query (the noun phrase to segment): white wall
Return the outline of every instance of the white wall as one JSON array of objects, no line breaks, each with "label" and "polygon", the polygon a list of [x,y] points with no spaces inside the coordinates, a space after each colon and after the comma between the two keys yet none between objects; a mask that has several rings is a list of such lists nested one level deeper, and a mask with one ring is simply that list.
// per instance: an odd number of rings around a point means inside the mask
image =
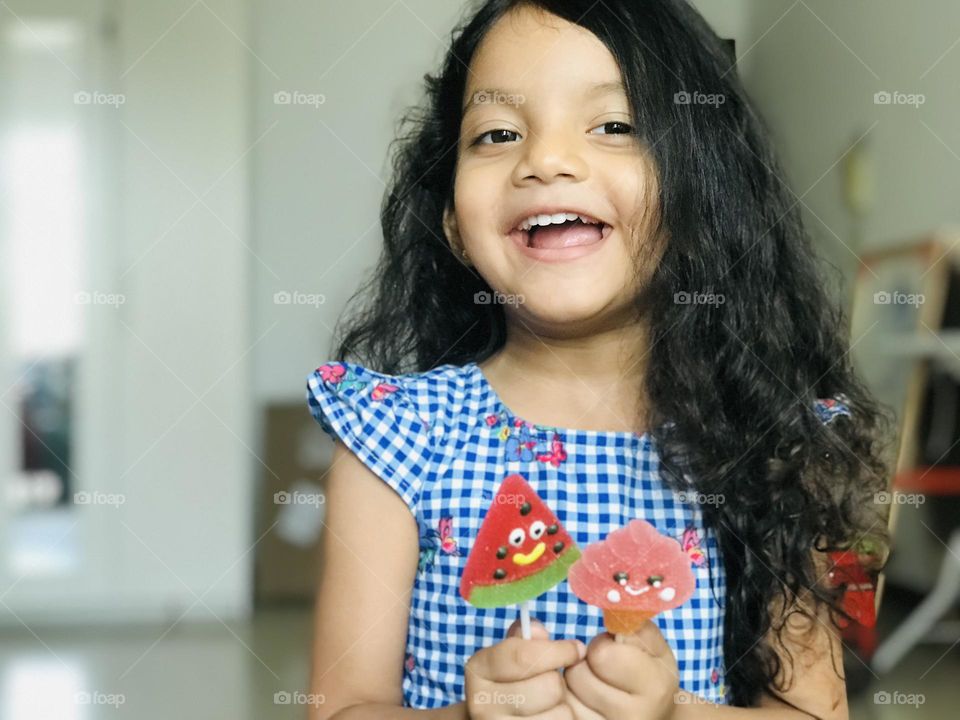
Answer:
[{"label": "white wall", "polygon": [[[863,224],[864,248],[901,242],[941,225],[958,222],[960,211],[956,190],[960,173],[960,95],[957,91],[957,78],[960,74],[960,5],[953,0],[930,0],[921,7],[893,0],[850,0],[840,3],[829,0],[748,0],[753,36],[768,32],[754,50],[748,70],[749,84],[773,127],[797,193],[801,195],[826,174],[804,199],[816,215],[808,213],[810,226],[825,252],[850,271],[854,256],[842,246],[836,236],[850,243],[850,220],[841,203],[841,166],[830,167],[867,130],[866,142],[873,159],[874,205]],[[874,105],[874,93],[885,90],[926,95],[926,103],[919,107]]]},{"label": "white wall", "polygon": [[[74,620],[177,619],[182,614],[209,619],[241,617],[250,610],[253,531],[253,446],[249,311],[252,256],[249,248],[248,89],[247,11],[245,0],[155,3],[121,0],[83,6],[90,53],[88,61],[63,70],[83,90],[124,94],[125,102],[118,108],[82,106],[92,172],[103,184],[91,187],[89,250],[85,271],[90,291],[124,294],[126,302],[119,308],[89,305],[82,373],[76,396],[76,491],[123,494],[123,505],[78,505],[71,510],[76,519],[62,540],[79,547],[79,570],[70,578],[3,577],[4,603],[18,615],[0,614],[1,622]],[[37,2],[11,3],[16,14],[28,25],[41,9]],[[73,104],[72,94],[59,93],[51,102]],[[45,0],[44,9],[56,13],[58,0]]]}]

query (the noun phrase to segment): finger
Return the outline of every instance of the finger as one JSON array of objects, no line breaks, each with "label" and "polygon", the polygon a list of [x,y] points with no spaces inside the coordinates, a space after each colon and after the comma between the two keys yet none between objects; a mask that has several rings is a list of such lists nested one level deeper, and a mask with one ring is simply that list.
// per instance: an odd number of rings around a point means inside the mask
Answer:
[{"label": "finger", "polygon": [[[565,701],[570,707],[573,712],[574,720],[605,720],[604,717],[583,703],[568,685],[566,686]],[[566,680],[566,674],[569,670],[569,668],[563,672]]]},{"label": "finger", "polygon": [[671,650],[667,656],[650,654],[644,644],[650,645],[653,641],[641,635],[618,643],[609,633],[604,633],[595,637],[590,643],[586,660],[592,671],[602,682],[629,694],[648,694],[649,686],[653,684],[659,687],[666,677],[669,682],[675,682],[679,675],[676,662]]},{"label": "finger", "polygon": [[[549,633],[543,624],[539,621],[535,619],[530,620],[531,639],[549,639]],[[518,617],[510,626],[507,633],[507,637],[521,637],[522,631],[521,623]]]},{"label": "finger", "polygon": [[508,637],[499,643],[476,653],[467,661],[471,666],[470,671],[480,677],[496,682],[510,682],[522,680],[575,663],[586,655],[586,647],[581,641],[569,639],[560,640],[538,639],[525,639],[518,637]]},{"label": "finger", "polygon": [[556,670],[551,670],[522,682],[511,684],[516,687],[517,699],[515,706],[515,714],[524,717],[536,715],[550,711],[558,706],[563,705],[566,688],[560,672]]},{"label": "finger", "polygon": [[662,634],[658,625],[652,620],[647,620],[635,633],[623,635],[623,640],[625,644],[638,647],[648,654],[654,657],[668,657],[673,655],[672,650]]},{"label": "finger", "polygon": [[605,682],[594,672],[587,660],[576,664],[565,669],[563,674],[568,690],[578,704],[584,706],[591,712],[600,717],[617,717],[614,711],[615,707],[624,707],[629,700],[629,695],[622,690]]}]

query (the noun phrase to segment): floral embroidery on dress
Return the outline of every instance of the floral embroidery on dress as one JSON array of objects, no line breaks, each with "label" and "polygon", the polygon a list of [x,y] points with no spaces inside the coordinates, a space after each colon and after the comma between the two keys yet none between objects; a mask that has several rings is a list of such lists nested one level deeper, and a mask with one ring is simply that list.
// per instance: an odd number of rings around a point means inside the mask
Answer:
[{"label": "floral embroidery on dress", "polygon": [[555,433],[551,442],[550,452],[536,455],[539,461],[552,464],[555,468],[568,458],[562,442],[557,434]]},{"label": "floral embroidery on dress", "polygon": [[[518,418],[508,421],[506,413],[488,414],[485,419],[486,425],[492,429],[494,436],[505,443],[505,456],[508,461],[532,462],[534,460],[551,464],[556,468],[568,457],[559,435],[552,428],[533,424]],[[548,446],[546,439],[538,439],[534,432],[554,432]]]},{"label": "floral embroidery on dress", "polygon": [[[361,390],[371,382],[359,378],[353,369],[348,370],[342,363],[331,363],[320,366],[316,369],[320,374],[323,381],[335,386],[336,390],[341,391],[351,388]],[[397,391],[400,387],[384,382],[377,382],[370,394],[372,400],[380,401],[392,393]]]},{"label": "floral embroidery on dress", "polygon": [[410,653],[408,653],[405,658],[404,665],[405,668],[408,673],[412,673],[415,667],[415,660],[414,656]]},{"label": "floral embroidery on dress", "polygon": [[453,517],[444,517],[439,520],[437,529],[430,529],[425,535],[420,538],[420,552],[418,566],[418,574],[423,572],[434,565],[438,551],[444,554],[455,556],[461,556],[456,540],[453,536]]},{"label": "floral embroidery on dress", "polygon": [[703,533],[691,524],[686,526],[681,539],[681,544],[683,549],[689,556],[693,565],[700,568],[706,564],[706,556],[702,547]]},{"label": "floral embroidery on dress", "polygon": [[714,668],[711,673],[710,679],[712,684],[717,687],[717,692],[720,698],[725,698],[726,692],[726,687],[721,677],[720,671],[716,668]]}]

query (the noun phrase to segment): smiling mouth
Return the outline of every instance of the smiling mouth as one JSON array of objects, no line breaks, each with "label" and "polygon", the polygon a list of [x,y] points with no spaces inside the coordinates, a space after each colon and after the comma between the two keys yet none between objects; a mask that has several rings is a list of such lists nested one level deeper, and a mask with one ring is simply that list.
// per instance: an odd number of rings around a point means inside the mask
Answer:
[{"label": "smiling mouth", "polygon": [[539,250],[559,250],[596,244],[607,238],[613,229],[611,225],[602,222],[592,223],[585,223],[579,219],[568,220],[563,223],[529,227],[529,229],[517,228],[510,232],[510,237],[518,244],[524,247]]}]

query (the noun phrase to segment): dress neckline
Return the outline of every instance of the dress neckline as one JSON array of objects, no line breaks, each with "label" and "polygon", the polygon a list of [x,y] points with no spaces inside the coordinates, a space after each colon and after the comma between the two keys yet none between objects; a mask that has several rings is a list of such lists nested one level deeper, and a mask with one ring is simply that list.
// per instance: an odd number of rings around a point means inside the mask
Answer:
[{"label": "dress neckline", "polygon": [[618,431],[592,430],[562,427],[532,423],[514,413],[505,403],[489,381],[482,369],[476,361],[469,361],[466,366],[474,375],[479,384],[493,400],[498,409],[513,420],[517,420],[529,426],[545,430],[553,431],[565,437],[600,438],[624,439],[627,441],[644,442],[649,440],[649,430],[639,433],[632,431]]}]

